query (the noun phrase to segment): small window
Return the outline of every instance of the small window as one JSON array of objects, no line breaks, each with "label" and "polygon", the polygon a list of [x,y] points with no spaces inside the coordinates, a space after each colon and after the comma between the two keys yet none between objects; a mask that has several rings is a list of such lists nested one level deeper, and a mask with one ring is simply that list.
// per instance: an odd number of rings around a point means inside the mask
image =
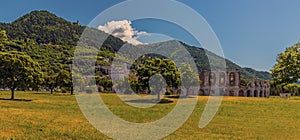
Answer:
[{"label": "small window", "polygon": [[216,77],[215,73],[210,73],[210,85],[214,85],[216,82]]},{"label": "small window", "polygon": [[220,73],[220,82],[219,80],[220,85],[224,85],[225,83],[225,75],[222,71],[222,73]]},{"label": "small window", "polygon": [[230,86],[234,86],[235,84],[235,74],[234,73],[230,73],[229,79],[230,83]]}]

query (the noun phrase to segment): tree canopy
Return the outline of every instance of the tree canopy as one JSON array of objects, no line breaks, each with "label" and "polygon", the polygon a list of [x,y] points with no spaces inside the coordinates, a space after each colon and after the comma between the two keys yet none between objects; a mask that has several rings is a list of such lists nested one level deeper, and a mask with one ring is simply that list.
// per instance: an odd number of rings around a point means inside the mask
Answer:
[{"label": "tree canopy", "polygon": [[23,53],[13,51],[11,52],[0,52],[0,70],[1,76],[0,74],[1,83],[6,87],[10,88],[11,92],[11,99],[14,99],[14,90],[17,88],[32,87],[35,83],[36,82],[43,82],[41,70],[41,68],[38,63],[33,60],[27,55]]},{"label": "tree canopy", "polygon": [[[166,84],[167,82],[168,87],[172,87],[177,88],[180,84],[180,74],[175,64],[170,60],[169,59],[153,58],[154,59],[149,59],[144,62],[146,63],[140,64],[136,72],[136,74],[138,77],[138,82],[141,87],[142,85],[144,89],[145,87],[149,85],[149,81],[150,77],[156,74],[159,74],[166,79]],[[150,89],[147,90],[150,91]]]},{"label": "tree canopy", "polygon": [[272,77],[276,83],[285,85],[288,84],[297,82],[300,78],[300,44],[296,44],[295,46],[289,47],[285,50],[285,52],[279,54],[276,61],[277,61],[271,72]]},{"label": "tree canopy", "polygon": [[182,84],[186,89],[187,92],[186,93],[187,97],[189,94],[189,90],[191,87],[195,87],[199,86],[201,81],[200,81],[198,73],[188,64],[184,63],[186,64],[182,64],[181,71],[180,69],[181,73],[183,79],[181,80],[184,81]]}]

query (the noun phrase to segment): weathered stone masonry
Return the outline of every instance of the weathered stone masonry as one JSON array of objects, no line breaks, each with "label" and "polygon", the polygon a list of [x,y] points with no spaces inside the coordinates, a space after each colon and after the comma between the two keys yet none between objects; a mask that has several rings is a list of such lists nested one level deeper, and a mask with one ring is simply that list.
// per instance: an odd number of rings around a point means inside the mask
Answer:
[{"label": "weathered stone masonry", "polygon": [[216,92],[215,90],[219,90],[218,94],[220,95],[229,96],[233,96],[254,97],[269,97],[270,95],[270,85],[269,81],[266,81],[257,79],[253,80],[247,85],[243,87],[240,83],[240,72],[235,70],[231,70],[233,71],[202,71],[200,74],[200,79],[202,82],[200,88],[199,95],[202,96],[207,96],[213,94],[217,93]]}]

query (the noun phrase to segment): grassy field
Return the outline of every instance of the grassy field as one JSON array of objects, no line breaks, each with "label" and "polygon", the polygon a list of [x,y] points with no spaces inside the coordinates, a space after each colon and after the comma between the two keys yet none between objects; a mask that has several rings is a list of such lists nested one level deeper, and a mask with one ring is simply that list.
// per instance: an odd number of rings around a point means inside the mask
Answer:
[{"label": "grassy field", "polygon": [[[164,139],[300,139],[300,97],[295,97],[288,99],[281,99],[277,97],[263,98],[224,97],[223,102],[216,116],[208,126],[202,129],[198,128],[199,120],[208,97],[199,97],[197,106],[190,118],[182,127]],[[110,139],[102,134],[91,125],[85,118],[78,107],[75,96],[59,94],[49,95],[51,94],[39,94],[19,92],[16,93],[16,98],[21,100],[13,101],[7,100],[10,96],[9,92],[0,92],[0,138],[4,139],[8,139],[12,138],[17,139]],[[175,102],[170,104],[160,104],[145,110],[137,109],[130,107],[119,101],[118,97],[114,95],[104,95],[102,97],[114,113],[127,120],[135,122],[148,122],[158,119],[167,113],[172,110],[177,100],[172,98]],[[143,112],[142,115],[131,115],[138,113]]]}]

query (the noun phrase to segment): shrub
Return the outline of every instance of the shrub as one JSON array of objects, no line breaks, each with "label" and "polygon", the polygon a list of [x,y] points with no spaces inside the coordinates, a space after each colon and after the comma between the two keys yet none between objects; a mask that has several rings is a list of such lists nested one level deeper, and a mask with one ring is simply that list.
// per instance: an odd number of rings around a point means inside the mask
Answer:
[{"label": "shrub", "polygon": [[61,88],[61,92],[63,93],[67,93],[68,91],[68,89],[66,88]]}]

